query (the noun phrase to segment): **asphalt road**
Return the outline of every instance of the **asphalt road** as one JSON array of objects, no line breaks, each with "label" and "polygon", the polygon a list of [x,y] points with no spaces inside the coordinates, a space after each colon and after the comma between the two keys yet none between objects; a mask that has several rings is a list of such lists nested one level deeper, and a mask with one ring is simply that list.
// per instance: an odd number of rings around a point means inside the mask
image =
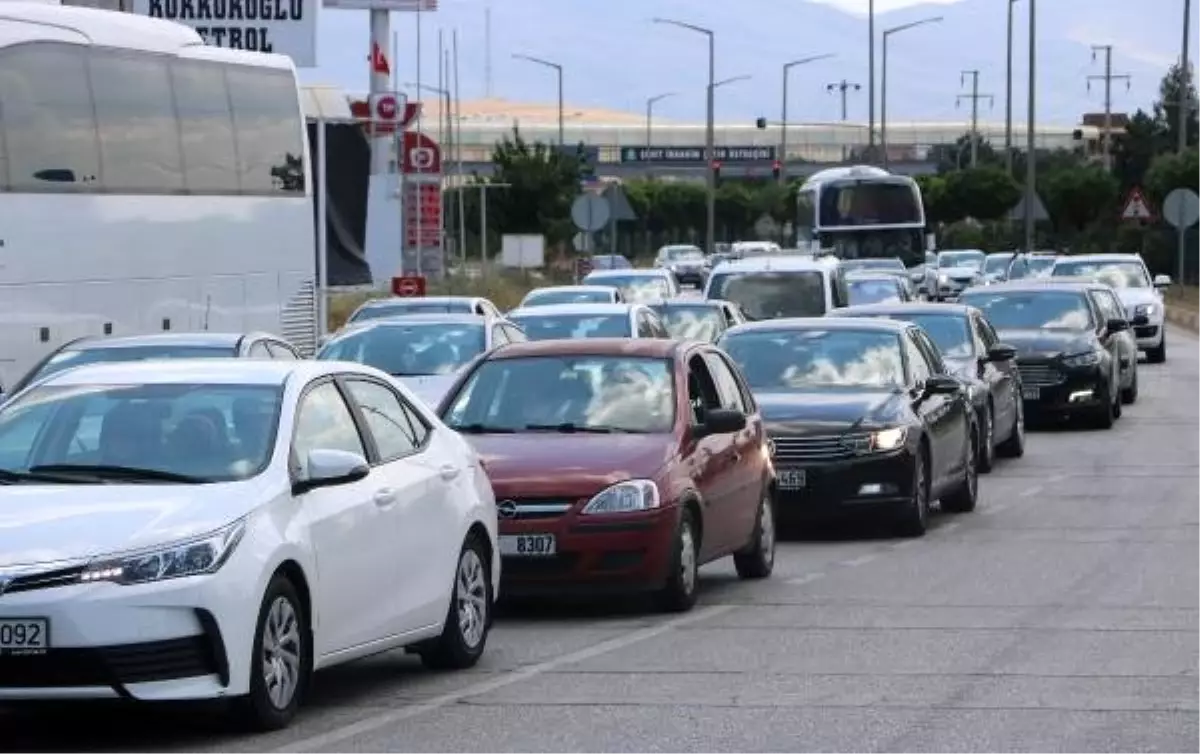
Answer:
[{"label": "asphalt road", "polygon": [[634,605],[510,609],[498,622],[479,668],[459,674],[432,674],[397,652],[319,675],[310,704],[292,730],[265,736],[228,736],[216,716],[195,708],[74,707],[0,712],[0,747],[12,750],[283,751],[878,751],[1197,751],[1198,535],[1198,363],[1194,336],[1175,330],[1169,363],[1141,368],[1141,399],[1111,431],[1045,431],[1032,433],[1025,459],[1003,462],[983,482],[980,508],[973,514],[937,517],[933,530],[919,541],[835,530],[781,545],[775,575],[769,582],[739,583],[727,562],[703,570],[703,593],[697,610],[683,617],[646,614]]}]

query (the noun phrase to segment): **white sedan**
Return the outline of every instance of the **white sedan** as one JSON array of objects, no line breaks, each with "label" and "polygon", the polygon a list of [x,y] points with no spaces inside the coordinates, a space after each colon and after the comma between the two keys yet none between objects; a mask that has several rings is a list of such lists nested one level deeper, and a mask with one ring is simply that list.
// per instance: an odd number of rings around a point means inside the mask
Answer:
[{"label": "white sedan", "polygon": [[245,722],[258,729],[282,728],[294,717],[312,671],[402,646],[418,654],[430,668],[461,668],[473,665],[484,651],[500,576],[493,491],[474,451],[405,389],[379,370],[344,362],[182,360],[94,365],[62,372],[13,397],[0,411],[0,700],[118,698],[153,701],[232,698]]}]

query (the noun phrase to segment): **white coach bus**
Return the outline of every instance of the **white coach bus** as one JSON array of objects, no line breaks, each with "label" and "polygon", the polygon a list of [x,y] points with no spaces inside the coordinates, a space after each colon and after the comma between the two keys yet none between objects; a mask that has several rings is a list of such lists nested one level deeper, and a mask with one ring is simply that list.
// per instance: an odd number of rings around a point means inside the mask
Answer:
[{"label": "white coach bus", "polygon": [[199,330],[275,332],[310,354],[316,343],[315,243],[308,149],[295,72],[289,57],[207,47],[196,32],[184,26],[125,13],[18,1],[0,3],[0,385],[9,386],[38,360],[63,343],[82,336]]}]

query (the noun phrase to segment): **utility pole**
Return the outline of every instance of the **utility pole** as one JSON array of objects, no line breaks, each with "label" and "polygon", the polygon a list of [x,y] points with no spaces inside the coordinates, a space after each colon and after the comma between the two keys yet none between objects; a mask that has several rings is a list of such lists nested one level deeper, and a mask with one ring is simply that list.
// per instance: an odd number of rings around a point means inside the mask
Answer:
[{"label": "utility pole", "polygon": [[492,44],[491,21],[491,9],[490,3],[485,7],[484,16],[484,51],[485,59],[484,74],[485,98],[491,99],[493,90],[492,85]]},{"label": "utility pole", "polygon": [[870,160],[874,163],[877,159],[875,155],[876,134],[875,130],[876,122],[876,105],[875,22],[875,0],[868,0],[868,97],[869,101],[868,108],[868,147]]},{"label": "utility pole", "polygon": [[1014,5],[1017,0],[1007,0],[1007,46],[1006,69],[1005,135],[1005,163],[1007,172],[1011,175],[1013,168],[1013,97],[1013,35]]},{"label": "utility pole", "polygon": [[1187,128],[1192,105],[1189,93],[1190,72],[1189,64],[1190,12],[1190,0],[1184,0],[1183,6],[1182,43],[1181,49],[1180,68],[1179,102],[1177,117],[1178,128],[1177,141],[1177,151],[1181,154],[1186,151],[1188,141]]},{"label": "utility pole", "polygon": [[994,95],[979,92],[979,77],[980,73],[978,69],[962,71],[960,78],[960,86],[964,84],[968,76],[972,81],[970,94],[959,94],[956,98],[956,108],[965,99],[971,100],[971,110],[970,145],[971,149],[970,158],[970,166],[975,169],[978,159],[979,134],[978,127],[978,104],[981,99],[987,99],[990,107],[994,102]]},{"label": "utility pole", "polygon": [[813,56],[791,61],[782,65],[782,93],[780,131],[780,141],[778,151],[778,159],[780,166],[778,182],[785,186],[787,179],[787,167],[788,163],[787,150],[788,96],[790,70],[794,67],[833,57],[831,53]]},{"label": "utility pole", "polygon": [[1111,142],[1112,118],[1112,108],[1111,85],[1114,80],[1124,80],[1128,89],[1130,85],[1130,76],[1126,74],[1113,74],[1112,69],[1112,45],[1092,45],[1092,56],[1094,61],[1098,52],[1103,52],[1105,59],[1105,74],[1089,75],[1087,79],[1089,92],[1092,80],[1104,80],[1104,124],[1101,136],[1102,152],[1105,168],[1111,171],[1112,165]]},{"label": "utility pole", "polygon": [[826,89],[828,93],[840,92],[841,104],[841,121],[845,122],[848,118],[847,101],[847,95],[849,91],[859,92],[862,88],[860,84],[848,81],[844,79],[839,82],[831,83],[826,85]]},{"label": "utility pole", "polygon": [[1036,109],[1036,75],[1037,67],[1036,0],[1028,0],[1028,95],[1027,118],[1025,200],[1023,224],[1024,228],[1024,251],[1030,252],[1034,249],[1036,228],[1034,213],[1034,204],[1037,199],[1036,188],[1036,150],[1035,131]]}]

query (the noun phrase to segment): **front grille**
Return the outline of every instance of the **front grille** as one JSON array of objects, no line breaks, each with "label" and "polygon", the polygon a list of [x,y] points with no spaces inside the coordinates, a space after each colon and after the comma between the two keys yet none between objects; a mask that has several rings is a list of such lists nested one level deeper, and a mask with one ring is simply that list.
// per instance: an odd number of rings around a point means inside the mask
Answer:
[{"label": "front grille", "polygon": [[1018,370],[1023,384],[1030,387],[1051,386],[1059,384],[1063,381],[1064,377],[1054,365],[1046,363],[1023,363],[1018,363]]},{"label": "front grille", "polygon": [[573,500],[561,498],[502,498],[496,502],[500,520],[523,520],[550,519],[560,517],[570,510],[573,504]]},{"label": "front grille", "polygon": [[220,674],[212,643],[205,635],[186,638],[97,648],[75,648],[51,649],[40,655],[0,656],[0,688],[42,688],[108,686],[118,688],[130,684]]},{"label": "front grille", "polygon": [[577,566],[579,559],[578,553],[568,552],[560,552],[555,555],[546,557],[519,557],[507,556],[502,559],[502,577],[548,577],[559,576],[572,572]]},{"label": "front grille", "polygon": [[806,437],[770,436],[775,446],[774,458],[777,464],[782,466],[844,459],[854,457],[858,449],[870,441],[870,435],[866,432],[849,434],[804,436]]},{"label": "front grille", "polygon": [[69,567],[14,577],[3,590],[4,594],[39,590],[71,585],[79,582],[79,578],[85,569],[83,565]]}]

